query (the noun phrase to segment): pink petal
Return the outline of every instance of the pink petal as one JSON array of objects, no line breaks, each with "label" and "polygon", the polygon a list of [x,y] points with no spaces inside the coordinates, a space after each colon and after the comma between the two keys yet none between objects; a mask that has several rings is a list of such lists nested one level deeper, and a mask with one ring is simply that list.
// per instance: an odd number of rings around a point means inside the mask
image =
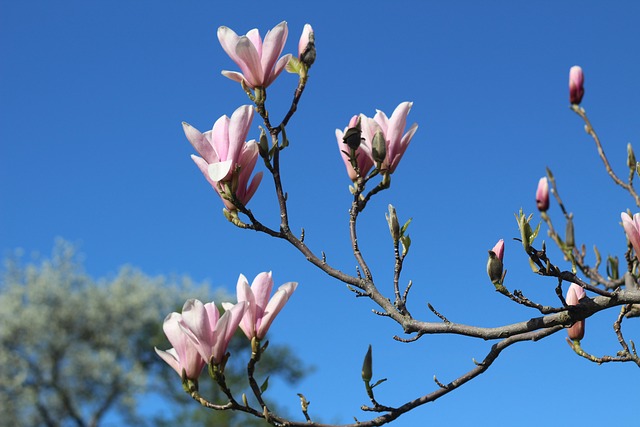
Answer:
[{"label": "pink petal", "polygon": [[251,41],[255,48],[259,56],[262,57],[263,48],[262,39],[257,28],[255,28],[246,33],[246,37]]},{"label": "pink petal", "polygon": [[251,291],[255,297],[256,311],[256,320],[260,319],[263,315],[264,310],[269,301],[273,285],[272,272],[262,272],[257,275],[251,285]]},{"label": "pink petal", "polygon": [[239,40],[235,48],[235,52],[242,62],[238,63],[248,84],[253,88],[260,86],[263,86],[264,78],[264,72],[260,61],[260,57],[253,43],[245,36],[242,36]]},{"label": "pink petal", "polygon": [[209,162],[215,161],[217,156],[216,156],[212,146],[205,136],[197,129],[191,126],[187,122],[182,122],[183,130],[185,134],[189,141],[197,152],[204,158]]},{"label": "pink petal", "polygon": [[241,60],[236,54],[235,49],[240,37],[231,29],[224,26],[218,27],[217,35],[220,43],[223,49],[237,65]]},{"label": "pink petal", "polygon": [[243,74],[238,72],[232,71],[222,70],[221,74],[230,79],[239,82],[240,84],[243,80],[246,81],[246,79]]},{"label": "pink petal", "polygon": [[286,21],[283,21],[266,34],[264,41],[261,62],[262,68],[264,72],[265,81],[269,76],[271,81],[275,78],[273,75],[274,66],[278,57],[282,53],[288,34],[288,30]]},{"label": "pink petal", "polygon": [[260,339],[264,338],[277,314],[279,313],[297,287],[297,282],[290,282],[281,286],[271,299],[266,307],[257,332],[257,337]]},{"label": "pink petal", "polygon": [[214,124],[209,138],[211,138],[213,148],[220,162],[228,159],[229,135],[229,125],[230,119],[226,115],[222,115]]},{"label": "pink petal", "polygon": [[281,73],[285,68],[292,56],[291,54],[286,54],[278,60],[274,69],[271,73],[267,73],[267,77],[265,79],[265,87],[269,86]]},{"label": "pink petal", "polygon": [[231,176],[233,168],[232,160],[226,160],[226,161],[214,163],[208,165],[208,175],[211,180],[215,182],[223,181],[226,178]]},{"label": "pink petal", "polygon": [[172,348],[166,351],[160,350],[158,348],[154,347],[155,352],[171,367],[181,376],[182,374],[182,367],[177,359],[177,355],[174,348]]},{"label": "pink petal", "polygon": [[254,295],[245,276],[240,274],[237,285],[237,294],[238,304],[245,301],[249,303],[241,322],[240,327],[248,338],[251,339],[255,334],[256,310],[256,304]]},{"label": "pink petal", "polygon": [[245,105],[236,109],[232,115],[229,124],[228,135],[229,145],[227,159],[233,160],[233,165],[239,162],[240,153],[246,140],[250,128],[254,113],[253,107],[249,105]]}]

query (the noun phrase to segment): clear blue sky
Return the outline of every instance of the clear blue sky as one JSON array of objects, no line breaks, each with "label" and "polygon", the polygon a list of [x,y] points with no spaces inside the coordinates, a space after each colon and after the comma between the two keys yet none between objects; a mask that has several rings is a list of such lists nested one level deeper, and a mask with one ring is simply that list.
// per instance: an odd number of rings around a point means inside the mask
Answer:
[{"label": "clear blue sky", "polygon": [[[396,205],[401,219],[414,218],[410,231],[413,243],[402,278],[415,281],[408,307],[418,319],[435,320],[425,307],[428,301],[453,321],[493,326],[524,320],[537,314],[511,303],[494,292],[485,274],[486,253],[500,237],[506,240],[507,287],[555,305],[554,282],[533,276],[518,242],[513,212],[535,210],[534,190],[547,165],[554,171],[568,209],[574,212],[578,242],[622,257],[625,243],[618,213],[634,206],[611,184],[579,119],[568,108],[567,80],[569,67],[579,63],[586,72],[586,94],[583,102],[617,170],[624,175],[627,142],[633,142],[640,154],[640,82],[640,4],[636,2],[554,1],[524,2],[340,1],[304,2],[32,1],[0,0],[0,250],[7,255],[16,247],[48,254],[57,235],[81,244],[89,273],[95,276],[113,275],[122,264],[133,264],[149,274],[187,274],[233,291],[239,272],[251,277],[261,271],[273,270],[277,285],[292,280],[301,284],[271,330],[271,341],[289,344],[317,370],[293,390],[275,384],[271,391],[294,412],[300,407],[295,392],[302,392],[311,400],[310,414],[330,423],[368,418],[357,409],[367,401],[360,378],[361,361],[369,342],[374,346],[374,378],[389,378],[377,391],[380,402],[394,406],[434,390],[433,374],[446,383],[472,368],[472,358],[481,359],[492,344],[459,337],[424,337],[415,344],[399,344],[390,338],[402,331],[388,320],[371,315],[372,305],[304,263],[304,258],[283,243],[233,227],[221,215],[222,203],[189,158],[193,151],[179,125],[184,120],[204,131],[219,117],[248,102],[238,84],[220,75],[222,69],[237,70],[217,42],[216,28],[223,24],[242,34],[257,26],[262,33],[286,19],[291,36],[284,52],[294,52],[304,23],[314,25],[318,54],[307,90],[287,131],[292,145],[284,154],[283,172],[293,227],[305,227],[307,243],[337,267],[351,273],[356,263],[350,254],[347,229],[348,180],[336,146],[334,129],[343,128],[354,113],[374,114],[376,107],[390,114],[401,101],[415,101],[408,120],[420,127],[393,178],[392,189],[381,194],[366,210],[360,224],[361,246],[381,285],[392,277],[392,250],[384,215],[388,202]],[[587,425],[633,422],[638,370],[630,365],[596,366],[572,354],[562,332],[539,343],[527,343],[508,349],[486,374],[459,390],[396,421],[395,426],[484,424],[499,426],[573,423]],[[584,347],[598,355],[619,350],[611,328],[616,312],[589,318]],[[276,226],[278,218],[270,180],[265,179],[249,207],[267,223]],[[287,73],[268,90],[272,116],[278,121],[291,98],[296,79]],[[625,334],[639,341],[640,328],[629,322]],[[603,410],[617,397],[625,410]],[[558,206],[552,203],[550,214],[561,224]],[[251,137],[257,139],[257,119]]]}]

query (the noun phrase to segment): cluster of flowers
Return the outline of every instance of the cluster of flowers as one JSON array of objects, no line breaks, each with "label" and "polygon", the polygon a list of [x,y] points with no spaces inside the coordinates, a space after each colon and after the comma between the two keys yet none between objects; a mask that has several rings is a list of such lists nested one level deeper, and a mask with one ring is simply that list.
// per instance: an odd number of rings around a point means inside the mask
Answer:
[{"label": "cluster of flowers", "polygon": [[222,366],[226,363],[228,344],[239,326],[249,340],[264,338],[274,319],[284,306],[296,288],[298,283],[289,282],[279,287],[273,297],[269,299],[274,284],[271,272],[259,273],[250,286],[245,276],[241,274],[237,283],[237,304],[223,303],[224,314],[220,315],[214,302],[203,304],[200,300],[190,299],[184,305],[181,313],[172,312],[164,319],[163,330],[173,348],[165,351],[155,348],[156,353],[183,378],[196,380],[206,364]]},{"label": "cluster of flowers", "polygon": [[[238,209],[232,201],[234,197],[245,206],[255,193],[264,175],[260,171],[250,180],[259,154],[258,143],[254,140],[246,141],[254,115],[254,108],[250,105],[244,105],[235,110],[231,117],[223,116],[218,119],[211,130],[203,133],[183,121],[183,128],[186,136],[199,155],[191,155],[193,160],[207,180],[220,196],[227,210],[233,212]],[[308,68],[316,56],[309,54],[309,43],[314,40],[313,28],[306,23],[299,41],[297,59],[288,54],[278,58],[282,52],[288,35],[288,29],[285,21],[268,31],[263,41],[257,29],[253,29],[243,36],[239,36],[231,29],[223,26],[218,29],[218,38],[224,50],[242,71],[221,71],[224,76],[241,83],[243,87],[262,91],[271,84],[292,61],[306,63]],[[379,170],[393,173],[417,129],[417,124],[413,124],[405,134],[407,116],[412,106],[412,102],[402,102],[389,117],[378,109],[373,119],[361,114],[353,117],[344,132],[337,128],[336,135],[340,151],[350,178],[355,181],[357,177],[345,147],[344,135],[348,129],[358,126],[362,133],[362,141],[355,153],[360,174],[364,177],[375,164]],[[371,150],[375,137],[384,141],[382,160],[377,158]]]}]

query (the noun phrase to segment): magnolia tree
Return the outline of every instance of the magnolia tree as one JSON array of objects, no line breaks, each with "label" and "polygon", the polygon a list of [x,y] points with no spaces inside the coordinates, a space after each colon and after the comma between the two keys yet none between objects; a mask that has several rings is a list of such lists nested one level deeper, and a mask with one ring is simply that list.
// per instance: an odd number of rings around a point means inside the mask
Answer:
[{"label": "magnolia tree", "polygon": [[[418,128],[415,123],[407,128],[407,118],[413,103],[403,101],[390,116],[379,110],[372,118],[362,114],[351,117],[346,128],[336,130],[338,152],[344,162],[352,195],[349,217],[350,242],[357,265],[355,275],[340,271],[329,263],[324,253],[317,254],[305,244],[304,233],[295,236],[289,225],[288,203],[279,168],[289,143],[285,132],[308,82],[310,68],[316,59],[315,38],[311,25],[305,25],[299,42],[297,58],[290,54],[281,56],[288,34],[286,21],[276,26],[262,39],[256,28],[241,37],[227,27],[218,28],[218,38],[224,50],[237,65],[241,71],[222,71],[223,75],[238,83],[253,104],[238,107],[230,117],[224,116],[218,119],[211,130],[203,133],[183,122],[186,137],[198,153],[192,159],[222,200],[224,217],[235,226],[286,241],[323,272],[345,284],[356,296],[372,300],[379,308],[373,312],[400,325],[409,338],[393,337],[399,341],[410,343],[432,334],[460,335],[495,342],[487,354],[468,371],[446,384],[434,377],[435,384],[422,394],[396,407],[377,402],[374,389],[381,381],[372,383],[372,350],[366,352],[362,368],[362,379],[370,402],[361,408],[369,420],[356,420],[353,426],[376,426],[385,424],[418,407],[446,395],[485,372],[508,347],[523,342],[540,340],[566,329],[570,346],[576,354],[596,363],[625,362],[640,363],[634,344],[623,335],[623,321],[640,314],[640,292],[638,285],[640,246],[640,214],[621,213],[622,223],[629,242],[623,263],[615,257],[606,258],[606,273],[601,272],[602,259],[596,249],[596,265],[587,264],[585,247],[576,245],[571,214],[567,213],[550,169],[539,182],[536,194],[537,206],[550,238],[563,254],[563,260],[550,259],[544,243],[536,243],[540,227],[531,225],[532,215],[521,211],[516,214],[519,239],[535,274],[556,278],[557,304],[544,305],[529,298],[520,290],[509,290],[503,263],[504,241],[500,239],[488,253],[487,273],[496,290],[514,303],[533,309],[540,314],[522,321],[489,328],[452,322],[429,304],[429,308],[440,321],[434,322],[418,319],[406,308],[412,281],[405,287],[400,285],[403,266],[410,250],[409,221],[402,224],[394,207],[390,205],[386,216],[394,249],[393,293],[384,292],[358,245],[358,220],[370,200],[391,187],[392,177]],[[321,426],[309,416],[309,403],[303,394],[299,394],[303,414],[295,419],[286,418],[265,403],[266,384],[259,384],[254,376],[268,343],[265,339],[272,322],[296,289],[296,283],[285,283],[271,296],[273,281],[271,273],[261,273],[251,283],[241,274],[237,286],[237,304],[224,303],[225,314],[220,315],[214,304],[191,300],[185,303],[181,313],[171,313],[164,321],[164,331],[174,348],[157,352],[180,376],[184,390],[202,405],[215,410],[243,411],[277,426]],[[615,183],[627,191],[640,207],[640,198],[632,184],[640,169],[630,145],[628,149],[628,177],[622,179],[613,172],[597,135],[580,104],[584,93],[583,70],[577,66],[570,69],[569,94],[571,109],[584,120],[587,133],[592,137],[607,171]],[[586,319],[603,310],[619,310],[614,326],[620,347],[607,355],[596,355],[581,346]],[[238,326],[251,343],[252,352],[247,364],[247,374],[252,394],[250,398],[229,386],[225,378],[225,367],[230,357],[227,347]],[[279,217],[279,229],[270,228],[246,206],[262,182],[263,171],[251,177],[259,157],[271,180],[279,208],[273,215]],[[297,74],[298,80],[290,107],[279,123],[273,122],[266,103],[268,87],[284,70]],[[205,365],[225,396],[224,400],[212,401],[199,392],[198,380]],[[554,196],[566,221],[566,232],[558,232],[548,212],[550,195]],[[247,139],[250,126],[256,115],[263,121],[258,141]]]}]

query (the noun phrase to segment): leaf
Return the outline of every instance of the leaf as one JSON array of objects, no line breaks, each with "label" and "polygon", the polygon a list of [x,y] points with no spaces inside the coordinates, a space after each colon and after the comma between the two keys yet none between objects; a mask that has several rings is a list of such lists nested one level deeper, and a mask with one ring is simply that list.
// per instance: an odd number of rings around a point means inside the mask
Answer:
[{"label": "leaf", "polygon": [[263,383],[260,388],[261,392],[264,393],[268,388],[268,384],[269,376],[267,376],[267,377]]}]

